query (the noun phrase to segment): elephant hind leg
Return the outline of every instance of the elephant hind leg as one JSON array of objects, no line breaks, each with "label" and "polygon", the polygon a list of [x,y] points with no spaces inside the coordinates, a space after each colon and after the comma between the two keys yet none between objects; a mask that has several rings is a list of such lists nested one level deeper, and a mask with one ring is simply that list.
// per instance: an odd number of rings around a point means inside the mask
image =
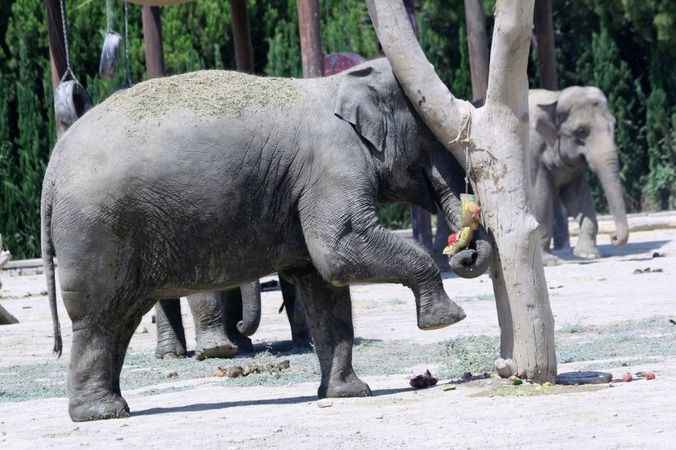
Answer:
[{"label": "elephant hind leg", "polygon": [[354,335],[351,312],[351,301],[348,287],[335,287],[325,281],[315,270],[307,274],[296,276],[294,281],[299,288],[299,292],[305,309],[312,338],[320,364],[321,374],[321,382],[318,392],[319,398],[330,397],[356,397],[371,396],[371,391],[369,386],[358,378],[352,367],[352,351]]},{"label": "elephant hind leg", "polygon": [[[73,321],[73,336],[68,378],[69,413],[72,420],[76,422],[126,417],[130,415],[129,407],[121,394],[120,383],[120,376],[129,343],[145,312],[151,308],[154,300],[142,300],[126,299],[123,301],[106,303],[110,305],[120,305],[119,309],[105,309],[94,317],[87,316]],[[85,293],[67,292],[68,300],[71,304],[79,298],[86,298]]]},{"label": "elephant hind leg", "polygon": [[181,358],[186,356],[186,343],[183,323],[182,321],[180,300],[176,298],[174,299],[163,299],[156,303],[155,308],[157,335],[157,341],[155,355],[157,359],[166,359]]},{"label": "elephant hind leg", "polygon": [[290,325],[294,350],[299,351],[303,351],[312,348],[312,343],[305,315],[305,309],[302,302],[298,297],[296,287],[280,275],[279,279],[284,303],[284,307]]}]

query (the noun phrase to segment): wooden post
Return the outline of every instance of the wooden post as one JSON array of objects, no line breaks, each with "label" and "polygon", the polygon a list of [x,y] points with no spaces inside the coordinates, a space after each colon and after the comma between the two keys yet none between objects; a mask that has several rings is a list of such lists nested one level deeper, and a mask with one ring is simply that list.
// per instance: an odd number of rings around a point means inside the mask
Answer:
[{"label": "wooden post", "polygon": [[165,75],[165,69],[163,53],[162,38],[161,15],[160,8],[156,6],[143,6],[142,13],[142,18],[146,64],[147,73],[149,78],[160,77]]},{"label": "wooden post", "polygon": [[253,48],[250,31],[246,0],[230,0],[231,16],[233,37],[235,54],[236,65],[238,71],[250,73],[254,73],[254,63]]},{"label": "wooden post", "polygon": [[[64,74],[67,66],[66,61],[66,52],[64,38],[63,25],[59,0],[44,0],[44,4],[47,12],[47,23],[50,57],[51,75],[53,91],[55,90]],[[66,128],[56,119],[56,130],[57,138],[61,136]]]},{"label": "wooden post", "polygon": [[552,7],[551,0],[536,0],[534,13],[535,35],[537,44],[539,69],[542,81],[542,88],[550,90],[559,90],[559,85],[556,67],[555,48],[555,43],[553,30]]},{"label": "wooden post", "polygon": [[480,0],[464,0],[467,35],[467,40],[469,55],[473,101],[477,101],[485,99],[488,80],[489,59],[488,42],[486,27],[486,17]]},{"label": "wooden post", "polygon": [[321,48],[319,5],[319,0],[298,0],[298,14],[301,50],[302,55],[303,77],[310,78],[321,77],[323,72],[323,54]]},{"label": "wooden post", "polygon": [[[556,67],[555,41],[553,28],[552,5],[551,0],[536,0],[534,13],[535,39],[537,46],[538,63],[542,84],[542,88],[550,90],[559,90],[559,82]],[[554,211],[553,228],[553,244],[555,249],[567,248],[570,247],[570,239],[568,227],[568,221],[561,204],[560,200],[557,198],[553,205]]]}]

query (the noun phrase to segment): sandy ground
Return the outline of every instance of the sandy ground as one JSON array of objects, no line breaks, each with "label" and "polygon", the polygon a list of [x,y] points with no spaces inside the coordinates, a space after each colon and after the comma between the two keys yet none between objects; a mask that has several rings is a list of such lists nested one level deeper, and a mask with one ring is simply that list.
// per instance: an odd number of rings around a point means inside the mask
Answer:
[{"label": "sandy ground", "polygon": [[[422,367],[401,367],[401,375],[364,377],[374,391],[373,398],[332,400],[328,407],[320,407],[315,395],[318,382],[244,387],[204,382],[204,377],[123,391],[133,413],[130,419],[74,424],[68,419],[66,398],[51,398],[13,402],[0,400],[0,448],[76,448],[80,446],[114,448],[320,448],[573,448],[674,448],[676,440],[676,356],[667,355],[643,364],[609,370],[619,376],[625,371],[656,370],[657,380],[617,384],[611,388],[552,395],[524,396],[484,395],[495,382],[479,381],[458,385],[457,389],[445,392],[444,385],[417,392],[408,388],[408,377]],[[562,254],[567,263],[546,269],[550,298],[558,329],[609,325],[630,320],[676,317],[676,229],[634,233],[628,246],[612,248],[604,235],[599,238],[604,259],[586,262]],[[447,292],[463,306],[469,316],[463,322],[441,331],[423,332],[416,329],[413,299],[409,290],[397,285],[358,285],[352,287],[356,336],[385,341],[404,339],[423,344],[445,341],[456,336],[499,335],[498,329],[489,278],[483,276],[470,281],[448,276],[444,282]],[[3,275],[2,305],[22,323],[0,328],[0,372],[52,359],[51,324],[42,275]],[[289,339],[288,323],[277,311],[282,298],[278,291],[264,294],[264,316],[255,343]],[[131,342],[134,351],[153,351],[156,333],[148,314]],[[62,361],[67,361],[71,334],[70,323],[59,301],[66,352]],[[195,341],[187,306],[183,308],[188,343]],[[560,372],[577,369],[579,363],[560,364]],[[649,267],[663,272],[634,274],[635,270]],[[167,392],[157,388],[173,387],[183,390]],[[666,256],[652,258],[655,251]]]}]

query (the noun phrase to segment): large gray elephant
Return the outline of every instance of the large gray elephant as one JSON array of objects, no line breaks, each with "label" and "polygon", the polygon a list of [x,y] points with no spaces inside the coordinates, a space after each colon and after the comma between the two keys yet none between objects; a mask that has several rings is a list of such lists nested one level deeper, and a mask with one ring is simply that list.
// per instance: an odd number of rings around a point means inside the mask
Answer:
[{"label": "large gray elephant", "polygon": [[[464,172],[418,117],[399,86],[386,59],[378,59],[331,77],[301,80],[257,77],[236,72],[204,71],[146,81],[114,95],[85,114],[62,137],[54,149],[44,179],[42,199],[42,251],[54,326],[56,352],[62,348],[56,304],[53,256],[59,257],[58,271],[64,304],[73,324],[71,359],[68,372],[69,414],[76,421],[128,416],[130,410],[120,391],[120,374],[130,338],[143,316],[157,300],[234,287],[276,271],[297,285],[322,373],[318,397],[370,396],[369,386],[358,378],[352,367],[353,326],[349,284],[355,282],[398,282],[413,290],[419,329],[438,329],[462,320],[466,313],[445,293],[439,270],[425,250],[380,226],[375,212],[378,202],[410,202],[434,212],[439,205],[453,229],[457,229]],[[471,248],[454,255],[450,267],[463,277],[477,276],[487,269],[493,251],[484,231],[479,229]]]},{"label": "large gray elephant", "polygon": [[[189,295],[187,299],[194,321],[196,342],[195,355],[198,359],[231,357],[239,353],[252,353],[254,349],[250,336],[257,330],[261,316],[261,291],[259,282],[245,284],[232,289]],[[186,343],[179,299],[162,299],[155,306],[157,333],[156,357],[161,359],[170,358],[185,357],[187,353]],[[296,288],[280,276],[279,281],[283,298],[283,306],[290,324],[293,349],[302,351],[310,348],[311,342],[305,319],[305,313],[301,302],[296,299]]]},{"label": "large gray elephant", "polygon": [[530,200],[542,228],[542,244],[545,260],[557,260],[549,253],[554,223],[554,214],[561,207],[560,200],[568,215],[576,218],[580,226],[579,236],[574,251],[574,255],[585,258],[596,258],[600,256],[596,243],[598,228],[595,208],[586,175],[589,167],[599,178],[616,224],[616,232],[611,241],[616,245],[624,245],[628,239],[628,227],[622,186],[619,174],[619,161],[614,139],[615,119],[609,110],[606,97],[598,88],[573,86],[560,91],[531,90],[529,94],[530,140],[527,165],[530,182]]}]

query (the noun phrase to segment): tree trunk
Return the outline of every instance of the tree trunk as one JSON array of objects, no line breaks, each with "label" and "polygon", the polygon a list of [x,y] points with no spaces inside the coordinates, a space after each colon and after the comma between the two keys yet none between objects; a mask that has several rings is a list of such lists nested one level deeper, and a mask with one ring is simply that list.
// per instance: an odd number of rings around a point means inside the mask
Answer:
[{"label": "tree trunk", "polygon": [[489,63],[488,40],[486,28],[486,17],[480,0],[464,0],[467,34],[467,38],[471,76],[473,102],[477,102],[485,99],[486,91],[488,83]]},{"label": "tree trunk", "polygon": [[230,0],[232,27],[236,65],[238,71],[249,73],[254,73],[254,63],[253,48],[250,31],[246,0]]},{"label": "tree trunk", "polygon": [[143,6],[142,11],[142,18],[145,56],[147,73],[149,78],[161,77],[165,75],[165,67],[163,53],[161,15],[161,11],[159,7],[155,6]]},{"label": "tree trunk", "polygon": [[298,12],[301,52],[302,54],[303,77],[307,78],[312,78],[321,77],[323,72],[323,54],[321,48],[319,0],[298,0]]},{"label": "tree trunk", "polygon": [[526,192],[524,158],[528,143],[528,83],[526,71],[533,14],[534,0],[498,0],[496,6],[496,21],[491,52],[486,103],[482,108],[474,108],[470,103],[455,98],[441,81],[422,51],[406,17],[406,11],[401,2],[388,0],[369,0],[369,11],[381,44],[404,91],[429,128],[467,170],[482,207],[483,222],[495,244],[495,258],[492,270],[492,277],[502,335],[501,357],[513,359],[516,374],[539,381],[554,381],[556,373],[556,357],[554,343],[554,321],[550,307],[540,252],[537,224],[528,204]]},{"label": "tree trunk", "polygon": [[[44,0],[44,4],[47,12],[47,17],[48,35],[50,56],[51,76],[53,90],[55,90],[64,74],[67,66],[66,61],[66,52],[64,40],[63,24],[62,19],[59,0]],[[61,136],[67,128],[58,120],[56,120],[56,130],[57,138]]]}]

